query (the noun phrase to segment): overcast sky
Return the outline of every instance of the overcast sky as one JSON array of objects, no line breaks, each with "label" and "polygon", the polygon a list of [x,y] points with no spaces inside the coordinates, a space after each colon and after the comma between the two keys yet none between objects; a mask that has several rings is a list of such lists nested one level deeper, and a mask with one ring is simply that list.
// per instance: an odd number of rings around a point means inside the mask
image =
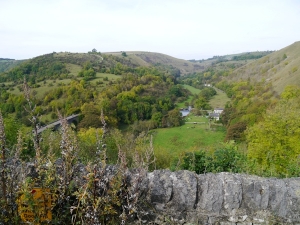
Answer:
[{"label": "overcast sky", "polygon": [[101,52],[116,51],[146,51],[163,53],[182,59],[204,59],[217,55],[224,55],[251,51],[278,50],[300,40],[300,0],[25,0],[0,0],[0,58],[26,59],[55,51],[84,52],[90,51],[94,48]]}]

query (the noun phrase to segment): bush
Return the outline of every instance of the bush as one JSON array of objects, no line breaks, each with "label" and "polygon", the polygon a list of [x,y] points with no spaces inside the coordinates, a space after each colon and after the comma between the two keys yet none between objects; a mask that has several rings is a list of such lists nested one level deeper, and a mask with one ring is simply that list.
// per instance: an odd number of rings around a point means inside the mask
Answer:
[{"label": "bush", "polygon": [[224,143],[222,148],[217,149],[212,152],[209,152],[202,150],[194,152],[189,152],[185,153],[183,157],[182,162],[179,168],[188,170],[193,171],[199,174],[211,172],[235,172],[233,173],[242,172],[245,170],[246,158],[238,149],[234,142]]}]

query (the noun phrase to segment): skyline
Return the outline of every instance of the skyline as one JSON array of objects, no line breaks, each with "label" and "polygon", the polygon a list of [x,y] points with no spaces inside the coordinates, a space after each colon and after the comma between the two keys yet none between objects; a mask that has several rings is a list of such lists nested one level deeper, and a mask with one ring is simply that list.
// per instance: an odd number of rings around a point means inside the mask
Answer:
[{"label": "skyline", "polygon": [[134,0],[127,1],[123,0],[100,1],[92,0],[55,0],[51,1],[41,0],[31,0],[27,1],[15,0],[8,1],[0,0],[0,58],[26,59],[53,52],[88,52],[94,48],[101,52],[130,51],[145,51],[163,53],[180,59],[204,59],[219,55],[223,55],[254,51],[278,50],[300,40],[300,30],[296,28],[300,25],[300,1],[294,0],[267,0],[263,1],[253,0],[229,0],[225,1],[219,0],[188,0],[184,1],[176,0],[154,1]]}]

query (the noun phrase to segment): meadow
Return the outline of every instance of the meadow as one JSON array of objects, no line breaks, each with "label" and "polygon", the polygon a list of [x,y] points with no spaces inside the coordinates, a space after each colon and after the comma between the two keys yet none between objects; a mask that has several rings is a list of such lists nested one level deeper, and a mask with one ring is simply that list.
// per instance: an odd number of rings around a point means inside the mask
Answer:
[{"label": "meadow", "polygon": [[209,105],[210,103],[211,107],[215,109],[216,108],[224,108],[226,103],[230,101],[230,97],[229,99],[225,92],[219,89],[215,88],[216,92],[217,90],[217,95],[213,96],[211,100],[210,98]]},{"label": "meadow", "polygon": [[190,115],[185,118],[185,124],[179,127],[167,128],[163,128],[152,130],[154,151],[156,156],[160,161],[157,162],[157,165],[164,168],[169,167],[175,158],[180,157],[181,154],[185,152],[191,152],[196,151],[202,149],[207,149],[217,147],[224,140],[225,136],[225,128],[219,124],[210,123],[209,119],[205,117],[200,116],[196,116]]}]

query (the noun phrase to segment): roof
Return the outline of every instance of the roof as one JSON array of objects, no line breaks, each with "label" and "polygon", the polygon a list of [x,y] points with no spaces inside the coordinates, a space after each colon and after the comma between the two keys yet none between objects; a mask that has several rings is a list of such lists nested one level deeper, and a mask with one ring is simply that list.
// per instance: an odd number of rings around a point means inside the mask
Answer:
[{"label": "roof", "polygon": [[220,113],[209,113],[209,117],[215,117],[213,118],[220,117]]}]

